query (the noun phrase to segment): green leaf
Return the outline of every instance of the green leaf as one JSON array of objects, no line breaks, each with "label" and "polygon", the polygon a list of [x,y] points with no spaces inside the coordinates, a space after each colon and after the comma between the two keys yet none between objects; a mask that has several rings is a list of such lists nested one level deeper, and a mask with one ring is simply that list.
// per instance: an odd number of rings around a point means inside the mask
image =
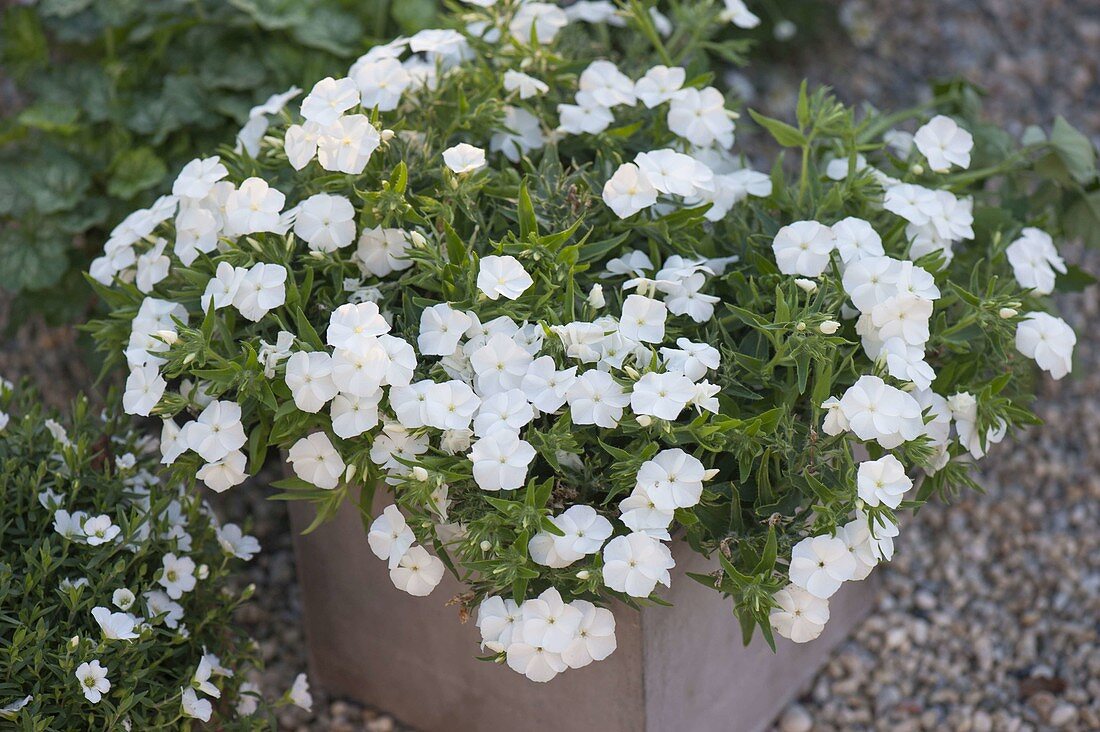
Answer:
[{"label": "green leaf", "polygon": [[23,229],[12,226],[0,227],[0,272],[5,273],[0,285],[10,291],[42,289],[56,284],[68,269],[68,259],[67,254],[70,244],[69,238],[53,229]]},{"label": "green leaf", "polygon": [[71,135],[79,129],[77,124],[80,113],[80,108],[71,104],[67,105],[53,103],[44,101],[27,108],[18,115],[18,122],[28,128],[64,135]]},{"label": "green leaf", "polygon": [[1096,177],[1096,158],[1095,149],[1088,138],[1069,124],[1062,116],[1058,116],[1054,123],[1050,139],[1051,145],[1073,179],[1082,184],[1088,183]]},{"label": "green leaf", "polygon": [[108,185],[108,194],[126,200],[133,198],[138,194],[155,186],[167,175],[167,167],[151,147],[139,147],[122,152],[111,165],[111,175]]},{"label": "green leaf", "polygon": [[538,225],[532,201],[529,194],[527,181],[525,178],[520,187],[517,213],[521,239],[526,240],[532,235],[538,235]]},{"label": "green leaf", "polygon": [[803,147],[807,142],[805,136],[797,129],[790,125],[779,120],[764,116],[750,108],[749,112],[753,120],[766,129],[781,146],[788,147]]}]

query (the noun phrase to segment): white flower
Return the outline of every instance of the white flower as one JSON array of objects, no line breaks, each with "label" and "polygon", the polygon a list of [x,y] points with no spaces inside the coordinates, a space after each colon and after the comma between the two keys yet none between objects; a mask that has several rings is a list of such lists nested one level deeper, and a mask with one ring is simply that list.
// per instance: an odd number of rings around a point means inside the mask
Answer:
[{"label": "white flower", "polygon": [[457,174],[467,174],[486,166],[485,150],[465,143],[460,143],[443,151],[442,156],[448,168]]},{"label": "white flower", "polygon": [[706,322],[713,316],[715,304],[720,301],[718,297],[704,294],[700,292],[706,281],[706,277],[703,272],[696,272],[677,283],[665,283],[659,281],[658,288],[667,294],[665,303],[670,313],[677,315],[687,315],[698,323]]},{"label": "white flower", "polygon": [[121,531],[120,527],[114,525],[110,517],[104,513],[94,517],[87,518],[84,522],[83,527],[86,543],[91,546],[100,545],[114,541],[119,535]]},{"label": "white flower", "polygon": [[447,303],[440,303],[424,309],[421,314],[417,345],[422,355],[448,356],[454,353],[462,336],[473,323],[472,318],[464,312],[455,310]]},{"label": "white flower", "polygon": [[533,359],[529,353],[523,349],[509,336],[498,333],[491,336],[486,343],[471,354],[470,361],[476,376],[476,389],[483,398],[502,391],[519,388]]},{"label": "white flower", "polygon": [[232,304],[248,271],[240,267],[235,267],[224,261],[218,264],[215,274],[207,283],[204,293],[199,301],[204,311],[208,311],[212,307],[217,310]]},{"label": "white flower", "polygon": [[284,150],[291,166],[296,170],[301,170],[316,157],[319,139],[324,128],[315,122],[308,121],[301,125],[297,124],[290,125],[287,129],[284,138]]},{"label": "white flower", "polygon": [[138,638],[139,634],[134,632],[139,620],[131,614],[123,612],[113,613],[106,607],[94,607],[91,614],[101,629],[105,638],[112,640],[132,640]]},{"label": "white flower", "polygon": [[360,303],[345,303],[334,310],[329,317],[329,323],[326,333],[326,343],[336,349],[349,349],[372,343],[371,337],[378,336],[389,332],[391,326],[381,314],[377,305],[372,302],[362,302]]},{"label": "white flower", "polygon": [[[503,429],[517,433],[534,418],[534,411],[520,388],[511,390],[498,392],[485,398],[481,403],[473,423],[474,434],[481,438],[499,429]],[[469,425],[467,420],[466,424],[457,424],[453,427],[444,428],[464,428]],[[462,384],[462,387],[469,391],[469,387]]]},{"label": "white flower", "polygon": [[351,347],[336,349],[331,360],[332,367],[331,378],[336,389],[348,395],[373,398],[387,374],[390,364],[390,358],[385,348],[379,339],[373,336],[357,335],[350,339]]},{"label": "white flower", "polygon": [[339,392],[332,378],[332,358],[327,352],[298,352],[291,355],[286,363],[285,380],[294,400],[296,407],[303,412],[317,413]]},{"label": "white flower", "polygon": [[894,338],[900,338],[907,344],[913,346],[923,346],[929,339],[929,323],[933,310],[933,303],[921,297],[908,294],[899,294],[878,304],[870,311],[871,321],[877,330],[877,338],[884,341]]},{"label": "white flower", "polygon": [[235,708],[236,713],[240,717],[249,717],[257,711],[259,702],[260,690],[256,684],[249,682],[245,682],[240,685],[239,692],[239,699]]},{"label": "white flower", "polygon": [[502,295],[508,299],[515,300],[533,284],[533,280],[516,258],[510,256],[489,255],[480,259],[477,283],[479,290],[492,300],[496,300]]},{"label": "white flower", "polygon": [[582,106],[570,104],[559,104],[557,108],[559,115],[559,123],[558,130],[568,134],[597,134],[607,129],[614,120],[613,114],[609,108],[598,106]]},{"label": "white flower", "polygon": [[237,403],[230,401],[214,400],[200,414],[196,421],[188,423],[183,430],[189,448],[197,453],[208,462],[218,461],[233,451],[240,449],[247,441],[241,420],[241,408]]},{"label": "white flower", "polygon": [[167,553],[162,559],[162,571],[157,581],[163,588],[168,597],[174,600],[180,599],[184,593],[189,592],[194,589],[196,582],[194,574],[196,567],[193,561],[188,557],[178,557],[173,553]]},{"label": "white flower", "polygon": [[571,605],[565,604],[556,588],[550,587],[536,598],[525,601],[520,607],[521,636],[523,642],[550,652],[559,654],[565,651],[573,641],[584,617],[581,611]]},{"label": "white flower", "polygon": [[211,490],[220,493],[240,484],[248,477],[246,472],[247,458],[241,450],[233,450],[220,459],[206,464],[196,472],[196,477],[203,481]]},{"label": "white flower", "polygon": [[221,163],[219,155],[208,158],[197,158],[189,162],[183,167],[173,183],[172,194],[177,197],[195,199],[204,199],[213,188],[215,183],[228,175],[228,169]]},{"label": "white flower", "polygon": [[179,627],[179,621],[184,617],[184,611],[182,606],[170,599],[166,593],[160,590],[153,590],[144,593],[147,609],[147,617],[151,621],[158,616],[162,616],[162,620],[168,628],[175,629]]},{"label": "white flower", "polygon": [[880,257],[884,255],[881,237],[866,220],[854,217],[848,217],[832,225],[831,229],[835,239],[836,248],[842,260],[845,264],[869,257]]},{"label": "white flower", "polygon": [[287,697],[292,704],[308,712],[312,712],[312,705],[313,701],[307,677],[304,673],[300,673],[296,677],[287,693]]},{"label": "white flower", "polygon": [[602,193],[603,200],[619,218],[627,218],[655,204],[659,193],[635,163],[623,163],[605,184]]},{"label": "white flower", "polygon": [[661,343],[664,338],[667,307],[663,302],[637,294],[632,294],[627,297],[623,304],[618,331],[625,337],[631,340],[649,343]]},{"label": "white flower", "polygon": [[536,455],[534,448],[511,431],[499,430],[474,442],[468,457],[473,465],[473,477],[480,489],[489,491],[514,490],[521,488],[525,484],[528,467]]},{"label": "white flower", "polygon": [[962,128],[952,119],[943,115],[937,115],[919,129],[913,137],[913,141],[920,153],[926,157],[932,170],[938,172],[946,172],[954,165],[964,169],[969,168],[971,160],[970,153],[973,147],[973,136]]},{"label": "white flower", "polygon": [[641,172],[655,189],[662,193],[687,197],[695,196],[701,190],[708,190],[713,182],[713,172],[704,164],[687,155],[667,148],[655,151],[639,153],[634,160]]},{"label": "white flower", "polygon": [[1011,243],[1006,250],[1006,256],[1013,269],[1014,275],[1021,287],[1033,289],[1039,294],[1050,294],[1054,289],[1056,278],[1055,272],[1065,274],[1067,270],[1064,260],[1060,257],[1050,235],[1040,229],[1030,227],[1023,229],[1020,237]]},{"label": "white flower", "polygon": [[210,680],[214,670],[210,660],[206,654],[200,660],[199,664],[192,678],[192,687],[214,698],[220,698],[221,692]]},{"label": "white flower", "polygon": [[646,74],[635,83],[634,90],[635,95],[648,108],[653,108],[672,99],[681,89],[686,79],[686,71],[681,67],[669,67],[662,65],[658,65],[649,69]]},{"label": "white flower", "polygon": [[516,40],[522,43],[527,43],[531,41],[533,32],[536,41],[540,44],[547,44],[551,42],[560,30],[568,24],[569,20],[564,11],[553,4],[540,2],[527,2],[520,6],[510,22],[509,31]]},{"label": "white flower", "polygon": [[883,205],[885,209],[905,219],[911,223],[920,226],[929,223],[932,215],[940,212],[941,207],[937,199],[936,192],[915,184],[896,184],[886,188]]},{"label": "white flower", "polygon": [[554,541],[560,553],[570,553],[582,556],[597,553],[613,531],[610,521],[590,506],[579,504],[570,507],[552,521],[563,532],[563,536],[554,536]]},{"label": "white flower", "polygon": [[862,440],[876,440],[885,449],[892,449],[906,441],[914,439],[924,432],[920,406],[911,395],[888,385],[876,376],[864,375],[848,389],[840,400],[840,408],[852,431]]},{"label": "white flower", "polygon": [[167,383],[160,374],[157,366],[151,363],[143,366],[133,367],[127,379],[123,396],[123,405],[127,414],[143,416],[148,416],[163,396]]},{"label": "white flower", "polygon": [[634,385],[631,396],[631,407],[635,414],[648,415],[667,420],[675,420],[696,394],[696,385],[684,375],[675,372],[665,373],[648,372]]},{"label": "white flower", "polygon": [[885,505],[893,509],[898,508],[905,492],[912,488],[912,480],[906,475],[904,466],[894,455],[887,455],[877,460],[865,461],[859,464],[857,475],[858,496],[869,506]]},{"label": "white flower", "polygon": [[615,537],[605,547],[603,553],[603,579],[606,586],[613,590],[625,593],[633,597],[648,597],[659,583],[669,587],[671,581],[669,570],[676,565],[668,547],[652,537],[637,532],[628,535]]},{"label": "white flower", "polygon": [[55,532],[72,541],[84,541],[83,524],[88,515],[84,512],[80,511],[76,511],[71,514],[67,511],[63,509],[57,509],[54,513],[54,518],[53,525]]},{"label": "white flower", "polygon": [[397,108],[404,92],[413,83],[413,76],[396,58],[379,58],[375,60],[356,64],[351,75],[359,89],[361,104],[364,108],[371,109],[377,107],[379,111],[391,111]]},{"label": "white flower", "polygon": [[306,437],[301,438],[289,449],[288,458],[297,477],[321,489],[334,489],[338,484],[346,468],[344,461],[325,433],[315,432]]},{"label": "white flower", "polygon": [[581,612],[582,618],[573,640],[562,654],[562,659],[571,668],[581,668],[595,661],[600,661],[610,656],[616,649],[615,624],[614,614],[608,609],[600,608],[585,600],[576,600],[569,604]]},{"label": "white flower", "polygon": [[158,238],[153,248],[147,251],[137,258],[135,285],[143,293],[150,293],[154,286],[168,276],[171,264],[170,259],[163,253],[167,242],[162,238]]},{"label": "white flower", "polygon": [[317,159],[323,169],[355,175],[362,173],[371,156],[381,143],[381,135],[365,115],[358,114],[342,116],[331,125],[324,127],[317,140]]},{"label": "white flower", "polygon": [[212,716],[213,710],[212,703],[206,699],[200,699],[197,695],[196,690],[192,688],[182,688],[181,703],[181,713],[183,717],[198,719],[204,722],[208,722]]},{"label": "white flower", "polygon": [[250,561],[260,550],[259,541],[253,536],[244,534],[242,530],[237,524],[229,523],[216,529],[216,537],[219,545],[225,553],[245,561]]},{"label": "white flower", "polygon": [[415,542],[414,534],[396,505],[390,505],[372,522],[368,535],[368,542],[373,553],[380,559],[389,563],[389,567],[392,571]]},{"label": "white flower", "polygon": [[353,395],[339,394],[333,399],[330,408],[330,414],[332,421],[333,432],[339,437],[347,439],[360,435],[378,424],[378,404],[383,392],[379,389],[374,395],[362,397]]},{"label": "white flower", "polygon": [[397,565],[390,570],[390,577],[395,587],[414,596],[426,596],[432,592],[442,579],[445,569],[443,562],[437,557],[431,555],[422,546],[413,546],[404,553]]},{"label": "white flower", "polygon": [[487,598],[479,605],[476,622],[481,634],[483,648],[487,647],[499,652],[511,645],[514,634],[518,636],[520,613],[519,607],[514,600],[502,598],[498,596],[492,596]]},{"label": "white flower", "polygon": [[356,83],[350,78],[335,79],[331,77],[327,77],[316,83],[301,105],[301,113],[303,118],[325,127],[332,125],[341,117],[342,113],[359,105],[360,97]]},{"label": "white flower", "polygon": [[257,177],[250,177],[241,183],[239,187],[230,193],[225,204],[226,228],[228,233],[239,236],[260,232],[274,232],[280,228],[280,214],[285,203],[285,195],[279,191],[270,187],[266,181]]},{"label": "white flower", "polygon": [[282,265],[259,262],[253,265],[242,278],[233,299],[233,304],[244,317],[254,322],[259,321],[272,309],[282,306],[285,301],[285,284],[287,277],[287,270]]},{"label": "white flower", "polygon": [[828,266],[831,254],[836,244],[835,235],[831,229],[815,221],[800,221],[780,228],[773,240],[772,247],[779,269],[783,274],[810,277],[819,277]]},{"label": "white flower", "polygon": [[790,565],[790,581],[818,598],[827,599],[839,589],[842,583],[852,579],[857,569],[857,563],[842,539],[828,535],[821,535],[814,537],[807,537],[793,547]]},{"label": "white flower", "polygon": [[[490,140],[490,149],[495,152],[502,152],[508,160],[514,163],[529,151],[541,148],[545,144],[539,119],[527,110],[510,106],[504,106],[505,114],[501,128],[493,134]],[[523,7],[530,7],[529,3]]]},{"label": "white flower", "polygon": [[508,645],[506,658],[509,668],[526,676],[529,680],[542,683],[550,681],[559,673],[565,671],[568,667],[561,655],[533,645],[521,640],[517,640]]},{"label": "white flower", "polygon": [[578,376],[568,390],[566,395],[573,423],[578,425],[593,424],[608,429],[614,428],[622,417],[625,406],[630,403],[630,397],[618,383],[606,372],[595,370],[589,370]]},{"label": "white flower", "polygon": [[605,272],[600,276],[607,277],[620,275],[638,277],[642,277],[645,271],[653,269],[653,264],[645,252],[640,250],[632,250],[608,261],[605,266]]},{"label": "white flower", "polygon": [[173,251],[185,266],[190,266],[197,258],[200,252],[205,253],[210,252],[216,247],[222,224],[211,210],[204,205],[185,202],[181,207],[175,222],[176,236]]},{"label": "white flower", "polygon": [[463,430],[468,428],[473,415],[485,405],[469,386],[461,381],[452,380],[444,383],[429,383],[426,390],[423,411],[423,423],[442,430]]},{"label": "white flower", "polygon": [[136,600],[135,594],[126,588],[118,588],[112,594],[112,604],[124,611],[128,611],[133,605]]},{"label": "white flower", "polygon": [[518,71],[513,70],[509,70],[505,72],[503,79],[503,86],[505,90],[509,92],[518,91],[520,99],[527,99],[542,94],[546,94],[549,90],[549,86],[540,80]]},{"label": "white flower", "polygon": [[671,100],[667,117],[669,130],[685,139],[693,145],[704,148],[714,146],[724,149],[733,146],[735,126],[730,113],[725,107],[725,98],[714,86],[701,89],[685,88],[676,93]]},{"label": "white flower", "polygon": [[385,277],[396,271],[402,271],[412,266],[413,262],[404,256],[409,246],[409,236],[403,229],[391,228],[384,229],[377,227],[369,229],[363,229],[357,245],[356,258],[366,272],[377,277]]},{"label": "white flower", "polygon": [[737,27],[744,29],[751,29],[756,27],[761,23],[760,18],[750,11],[743,0],[724,0],[725,10],[722,15],[723,19],[727,20]]},{"label": "white flower", "polygon": [[771,611],[769,618],[772,627],[776,633],[797,643],[804,643],[816,639],[821,633],[829,619],[829,608],[827,600],[817,597],[792,583],[772,596],[778,606]]},{"label": "white flower", "polygon": [[530,364],[522,380],[520,388],[528,401],[542,413],[555,413],[564,405],[568,391],[576,379],[576,366],[563,370],[558,370],[552,356],[541,356]]},{"label": "white flower", "polygon": [[396,483],[396,477],[408,474],[410,469],[397,459],[411,460],[428,450],[428,435],[417,435],[397,424],[392,423],[384,426],[381,434],[376,435],[371,447],[370,455],[372,462],[383,467],[390,476],[387,482]]},{"label": "white flower", "polygon": [[615,63],[600,59],[592,62],[581,74],[578,81],[579,90],[576,96],[577,102],[581,107],[599,107],[608,109],[621,105],[634,105],[636,100],[634,90],[634,82],[619,70]]},{"label": "white flower", "polygon": [[1072,329],[1064,320],[1042,312],[1032,312],[1026,314],[1016,327],[1016,348],[1022,355],[1034,359],[1040,368],[1050,373],[1054,379],[1061,379],[1072,370],[1072,358],[1077,336]]},{"label": "white flower", "polygon": [[679,448],[661,450],[653,459],[645,461],[640,467],[636,479],[635,491],[643,491],[651,500],[656,509],[662,511],[672,511],[677,508],[689,508],[699,503],[702,494],[703,482],[710,476],[700,460]]},{"label": "white flower", "polygon": [[79,683],[84,697],[93,704],[98,703],[111,688],[111,684],[107,677],[108,668],[102,666],[98,660],[79,664],[76,670],[75,675]]},{"label": "white flower", "polygon": [[319,193],[309,197],[300,203],[294,225],[294,232],[307,243],[312,251],[331,252],[351,244],[356,237],[355,211],[349,200],[343,196]]}]

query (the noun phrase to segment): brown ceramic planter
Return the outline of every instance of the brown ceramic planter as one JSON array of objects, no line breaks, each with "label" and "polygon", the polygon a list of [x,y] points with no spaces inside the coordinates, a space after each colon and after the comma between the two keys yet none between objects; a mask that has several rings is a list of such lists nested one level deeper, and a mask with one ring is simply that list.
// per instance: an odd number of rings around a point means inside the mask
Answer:
[{"label": "brown ceramic planter", "polygon": [[[759,638],[745,648],[728,602],[683,574],[713,570],[711,564],[680,542],[671,545],[676,562],[671,589],[663,594],[675,607],[653,607],[639,612],[625,606],[615,608],[618,648],[607,660],[563,673],[547,684],[534,683],[504,667],[476,659],[480,635],[472,620],[461,625],[457,607],[445,604],[463,589],[449,574],[429,597],[412,597],[392,587],[386,565],[371,553],[356,508],[347,503],[332,522],[309,535],[295,537],[312,679],[330,694],[370,703],[425,732],[564,732],[587,730],[602,732],[754,732],[765,729],[789,701],[798,694],[872,604],[872,580],[847,584],[830,600],[831,619],[819,640],[801,646],[779,638],[775,655]],[[292,502],[291,515],[296,534],[309,524],[312,508]]]}]

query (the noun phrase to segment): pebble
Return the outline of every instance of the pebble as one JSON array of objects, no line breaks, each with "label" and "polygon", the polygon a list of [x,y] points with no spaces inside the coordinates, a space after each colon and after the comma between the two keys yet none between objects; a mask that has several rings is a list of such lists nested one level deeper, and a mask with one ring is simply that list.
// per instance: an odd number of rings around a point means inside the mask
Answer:
[{"label": "pebble", "polygon": [[798,704],[793,704],[784,712],[778,725],[780,732],[809,732],[813,727],[813,720],[811,716],[804,707]]}]

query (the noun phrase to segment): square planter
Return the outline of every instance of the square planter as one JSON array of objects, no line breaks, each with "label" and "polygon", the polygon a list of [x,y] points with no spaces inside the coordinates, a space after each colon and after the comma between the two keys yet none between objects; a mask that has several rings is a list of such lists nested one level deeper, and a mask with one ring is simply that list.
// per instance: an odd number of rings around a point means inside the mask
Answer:
[{"label": "square planter", "polygon": [[675,607],[651,607],[639,612],[622,604],[615,609],[618,649],[607,659],[578,670],[569,670],[545,684],[534,683],[504,667],[478,660],[480,635],[472,619],[462,625],[457,607],[446,603],[464,590],[449,573],[429,597],[413,597],[392,587],[386,564],[371,553],[356,507],[347,503],[334,520],[306,537],[297,534],[310,523],[312,507],[290,503],[312,680],[332,695],[358,700],[382,709],[423,732],[530,732],[597,729],[601,732],[755,732],[765,729],[814,676],[836,647],[871,607],[875,589],[869,580],[847,584],[830,600],[831,620],[818,640],[801,646],[777,637],[778,651],[775,655],[759,637],[745,648],[728,601],[684,575],[684,571],[707,572],[714,566],[682,542],[672,543],[675,562],[671,589],[662,593]]}]

